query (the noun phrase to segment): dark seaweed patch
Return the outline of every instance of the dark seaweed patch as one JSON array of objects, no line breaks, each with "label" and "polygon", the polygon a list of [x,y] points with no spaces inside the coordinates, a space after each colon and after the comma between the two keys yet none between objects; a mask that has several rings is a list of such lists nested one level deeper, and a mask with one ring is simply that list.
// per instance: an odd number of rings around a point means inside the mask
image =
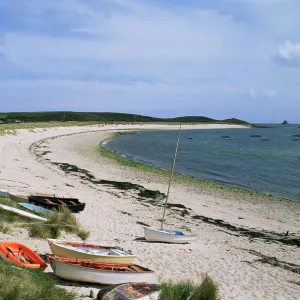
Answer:
[{"label": "dark seaweed patch", "polygon": [[285,236],[283,233],[282,235],[278,233],[264,230],[265,231],[260,231],[253,228],[245,228],[236,226],[219,219],[215,219],[207,217],[200,215],[196,215],[192,216],[192,218],[193,219],[201,220],[202,222],[221,227],[234,232],[238,232],[241,235],[248,236],[246,237],[253,238],[262,239],[269,242],[279,242],[283,244],[288,245],[300,247],[300,238]]},{"label": "dark seaweed patch", "polygon": [[138,196],[144,198],[148,198],[158,200],[163,200],[166,196],[165,194],[158,191],[150,190],[140,185],[129,182],[125,182],[108,180],[103,179],[99,180],[92,174],[87,170],[80,168],[75,165],[73,165],[66,163],[52,162],[52,164],[56,165],[63,171],[68,174],[71,173],[75,173],[83,180],[89,181],[91,183],[96,184],[100,184],[110,186],[122,190],[131,190],[138,191]]},{"label": "dark seaweed patch", "polygon": [[243,250],[244,250],[255,256],[260,257],[260,258],[255,260],[252,262],[247,262],[251,264],[257,262],[259,262],[264,264],[268,264],[277,267],[279,267],[297,274],[300,274],[300,265],[298,265],[279,260],[275,257],[273,257],[267,256],[254,250],[242,249]]}]

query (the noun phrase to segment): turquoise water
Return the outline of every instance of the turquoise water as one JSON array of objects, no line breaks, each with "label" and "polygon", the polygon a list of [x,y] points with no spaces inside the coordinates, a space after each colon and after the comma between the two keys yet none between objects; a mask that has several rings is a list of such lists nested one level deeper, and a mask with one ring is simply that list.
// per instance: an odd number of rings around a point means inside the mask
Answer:
[{"label": "turquoise water", "polygon": [[[267,193],[293,199],[300,200],[300,137],[294,136],[300,133],[298,126],[280,126],[269,128],[254,129],[206,130],[182,130],[175,171],[182,174],[244,188],[249,190]],[[178,131],[147,131],[134,134],[122,135],[106,143],[105,147],[120,155],[133,159],[144,164],[156,166],[166,170],[171,169]],[[251,137],[251,135],[259,135],[262,137]]]}]

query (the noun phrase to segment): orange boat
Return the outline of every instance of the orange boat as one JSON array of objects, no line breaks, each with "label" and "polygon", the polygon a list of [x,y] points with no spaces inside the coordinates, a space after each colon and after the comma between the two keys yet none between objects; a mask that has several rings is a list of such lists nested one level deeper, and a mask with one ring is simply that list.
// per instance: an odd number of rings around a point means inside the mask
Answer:
[{"label": "orange boat", "polygon": [[40,268],[44,269],[48,266],[47,265],[40,256],[35,253],[34,251],[22,244],[17,243],[13,242],[4,242],[0,243],[0,257],[4,260],[11,262],[21,267],[34,268]]}]

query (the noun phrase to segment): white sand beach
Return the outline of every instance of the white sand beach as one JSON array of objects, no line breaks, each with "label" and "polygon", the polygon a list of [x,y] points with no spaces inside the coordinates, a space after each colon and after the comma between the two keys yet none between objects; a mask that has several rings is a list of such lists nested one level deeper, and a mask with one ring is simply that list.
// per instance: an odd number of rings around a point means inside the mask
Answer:
[{"label": "white sand beach", "polygon": [[[128,129],[138,130],[151,129],[178,129],[176,125],[101,125],[44,129],[36,129],[32,132],[21,130],[15,135],[0,136],[0,189],[6,189],[13,193],[49,193],[67,197],[75,197],[86,203],[86,209],[76,216],[84,228],[91,231],[90,240],[108,244],[115,244],[131,250],[137,255],[137,263],[154,270],[160,281],[189,279],[198,281],[203,273],[207,273],[218,283],[222,300],[260,299],[295,300],[300,299],[300,250],[298,246],[256,238],[250,238],[231,228],[238,227],[249,228],[258,232],[273,231],[280,239],[288,230],[291,235],[300,236],[300,202],[289,201],[245,193],[239,193],[226,189],[218,189],[186,182],[174,182],[171,189],[170,203],[182,204],[189,209],[189,215],[182,217],[179,211],[169,209],[166,220],[166,226],[177,228],[197,234],[198,238],[190,244],[182,245],[151,243],[135,240],[143,236],[143,228],[137,221],[159,227],[159,220],[162,216],[162,208],[142,200],[134,190],[121,190],[110,185],[93,184],[73,173],[67,174],[53,163],[71,164],[88,171],[97,178],[119,182],[128,182],[140,185],[148,189],[167,193],[168,178],[120,165],[100,155],[97,149],[100,142],[108,138],[112,132]],[[13,234],[9,235],[0,234],[0,240],[18,241],[41,253],[50,253],[46,240],[29,238],[25,229],[15,229]],[[68,282],[64,284],[70,289],[74,289],[79,296],[88,295],[90,289],[99,290],[96,286]],[[241,126],[218,124],[208,125],[184,125],[182,129],[232,128]],[[207,217],[206,221],[191,218],[197,215]],[[298,265],[298,273],[290,270],[297,270],[291,264]],[[223,220],[222,226],[218,223],[216,219]],[[230,229],[223,224],[233,225]],[[273,266],[265,261],[277,264]]]}]

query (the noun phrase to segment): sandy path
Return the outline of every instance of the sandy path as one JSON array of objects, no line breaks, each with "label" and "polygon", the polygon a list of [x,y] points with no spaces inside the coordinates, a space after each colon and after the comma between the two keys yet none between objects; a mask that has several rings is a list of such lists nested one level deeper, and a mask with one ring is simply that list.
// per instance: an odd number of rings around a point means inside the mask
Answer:
[{"label": "sandy path", "polygon": [[[141,185],[148,189],[158,190],[165,193],[167,188],[167,180],[111,163],[97,154],[95,148],[98,143],[109,136],[110,132],[105,130],[121,130],[126,125],[105,127],[81,127],[39,130],[34,133],[22,131],[16,136],[0,137],[0,187],[17,192],[38,192],[53,193],[65,196],[75,196],[87,203],[86,209],[78,217],[83,226],[91,231],[91,240],[117,244],[134,251],[138,258],[138,263],[156,270],[159,280],[199,279],[202,273],[207,272],[219,283],[222,299],[299,299],[300,287],[287,281],[299,281],[299,274],[284,269],[254,261],[260,258],[252,252],[246,250],[252,250],[288,263],[300,264],[300,248],[279,243],[267,243],[260,239],[253,240],[225,228],[193,220],[189,216],[181,217],[174,211],[170,212],[167,218],[167,224],[180,228],[184,226],[198,235],[197,241],[187,245],[171,245],[134,241],[143,235],[143,227],[135,222],[143,222],[158,226],[162,211],[160,207],[155,207],[146,202],[141,202],[135,191],[121,191],[110,186],[92,184],[72,174],[66,174],[50,162],[68,163],[89,171],[98,179],[125,181]],[[274,231],[283,234],[288,230],[299,235],[300,222],[299,210],[300,206],[297,202],[269,200],[251,197],[244,194],[238,197],[235,193],[219,190],[208,189],[186,184],[176,184],[172,187],[171,202],[182,204],[191,209],[191,214],[197,214],[216,219],[221,219],[233,225]],[[29,239],[24,230],[19,230],[12,236],[1,236],[1,239],[19,240],[41,252],[49,252],[46,241]],[[76,285],[72,287],[81,294],[87,294],[88,289]],[[150,124],[131,128],[151,128]],[[1,179],[9,179],[25,183],[8,182]],[[57,135],[70,135],[53,138]]]}]

